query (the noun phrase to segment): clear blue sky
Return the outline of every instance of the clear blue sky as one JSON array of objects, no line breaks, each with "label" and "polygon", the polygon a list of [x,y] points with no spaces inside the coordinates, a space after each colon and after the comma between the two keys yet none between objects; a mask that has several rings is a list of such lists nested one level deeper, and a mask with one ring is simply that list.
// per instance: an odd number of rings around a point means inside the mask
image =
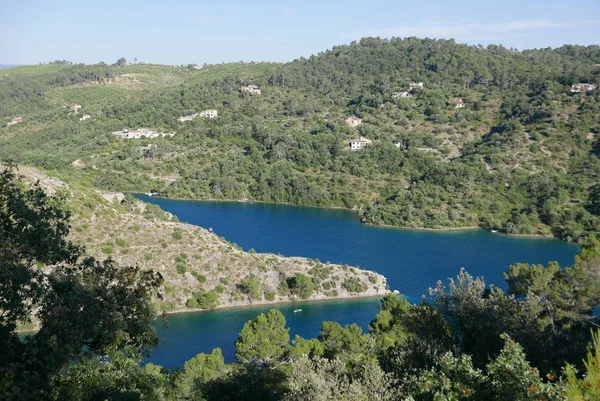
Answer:
[{"label": "clear blue sky", "polygon": [[101,61],[112,63],[120,57],[151,63],[176,64],[245,61],[290,61],[301,56],[309,56],[339,44],[348,43],[364,36],[453,38],[462,43],[486,45],[492,43],[519,48],[557,47],[566,44],[600,44],[600,0],[471,0],[449,1],[431,0],[303,1],[281,0],[236,1],[226,0],[107,0],[103,1],[29,0],[0,0],[0,64],[28,64],[63,59],[78,62],[93,63]]}]

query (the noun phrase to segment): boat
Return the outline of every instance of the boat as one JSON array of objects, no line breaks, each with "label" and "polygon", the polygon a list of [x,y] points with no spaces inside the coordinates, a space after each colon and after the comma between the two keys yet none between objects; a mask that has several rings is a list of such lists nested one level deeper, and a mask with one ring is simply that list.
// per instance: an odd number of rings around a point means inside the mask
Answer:
[{"label": "boat", "polygon": [[496,233],[499,231],[497,230],[491,230],[492,233]]},{"label": "boat", "polygon": [[302,309],[296,309],[292,312],[297,313],[302,312]]},{"label": "boat", "polygon": [[211,232],[213,232],[213,228],[211,227],[209,227],[208,231]]}]

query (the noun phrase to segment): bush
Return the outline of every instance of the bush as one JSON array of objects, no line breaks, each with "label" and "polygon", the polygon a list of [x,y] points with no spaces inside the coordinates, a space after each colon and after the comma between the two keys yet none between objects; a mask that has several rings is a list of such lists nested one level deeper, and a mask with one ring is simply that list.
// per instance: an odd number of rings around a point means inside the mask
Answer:
[{"label": "bush", "polygon": [[125,247],[129,246],[127,242],[123,239],[122,238],[118,238],[116,241],[116,244],[121,247]]},{"label": "bush", "polygon": [[344,288],[348,291],[351,292],[359,293],[363,292],[367,290],[368,286],[360,280],[354,277],[350,278],[348,278],[343,281],[342,286]]},{"label": "bush", "polygon": [[259,299],[261,295],[260,292],[260,283],[258,279],[254,274],[250,274],[250,275],[243,279],[240,283],[236,285],[237,289],[242,293],[248,295],[249,299],[252,300]]},{"label": "bush", "polygon": [[201,309],[210,309],[218,306],[219,295],[214,291],[207,292],[203,289],[201,289],[194,294],[192,298],[187,301],[186,306],[190,308]]},{"label": "bush", "polygon": [[177,228],[176,227],[173,231],[172,235],[175,240],[181,240],[183,236],[183,232],[181,229]]},{"label": "bush", "polygon": [[314,283],[305,275],[301,274],[297,274],[293,277],[288,279],[287,284],[292,293],[303,299],[309,298],[312,294],[315,288]]},{"label": "bush", "polygon": [[181,263],[178,263],[177,266],[177,272],[182,275],[186,273],[186,269],[185,264]]},{"label": "bush", "polygon": [[206,276],[195,271],[193,271],[192,274],[200,283],[205,283],[207,279]]},{"label": "bush", "polygon": [[268,290],[264,292],[264,298],[268,301],[273,301],[275,298],[275,292]]}]

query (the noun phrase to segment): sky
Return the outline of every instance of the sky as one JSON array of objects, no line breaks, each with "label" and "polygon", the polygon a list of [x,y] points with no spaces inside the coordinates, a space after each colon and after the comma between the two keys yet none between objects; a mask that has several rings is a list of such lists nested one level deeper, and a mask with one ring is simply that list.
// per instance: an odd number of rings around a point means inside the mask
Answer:
[{"label": "sky", "polygon": [[319,0],[258,0],[252,1],[212,0],[94,0],[0,0],[0,64],[34,64],[62,59],[80,63],[114,62],[121,57],[147,63],[174,64],[267,61],[285,62],[319,53],[336,45],[346,44],[365,36],[451,38],[458,42],[476,45],[500,44],[518,49],[556,47],[566,44],[600,44],[600,0],[471,0],[451,1],[429,0],[361,0]]}]

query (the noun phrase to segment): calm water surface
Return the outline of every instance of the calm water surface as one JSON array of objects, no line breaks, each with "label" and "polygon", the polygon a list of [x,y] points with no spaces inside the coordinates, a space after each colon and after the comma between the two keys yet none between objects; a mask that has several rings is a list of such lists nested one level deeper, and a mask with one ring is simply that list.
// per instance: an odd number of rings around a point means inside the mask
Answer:
[{"label": "calm water surface", "polygon": [[[140,195],[140,199],[159,205],[163,210],[173,213],[182,221],[207,228],[212,227],[214,233],[236,243],[246,250],[253,249],[259,252],[281,253],[286,256],[300,256],[353,265],[376,271],[387,277],[390,287],[398,290],[413,302],[438,282],[457,275],[464,266],[471,275],[484,277],[486,282],[504,287],[503,272],[514,262],[545,263],[551,260],[557,261],[562,265],[571,265],[579,249],[576,245],[552,239],[528,238],[516,238],[481,230],[454,232],[437,232],[375,227],[361,224],[356,214],[350,211],[263,204],[228,202],[197,202],[150,198]],[[154,352],[149,361],[168,367],[180,366],[199,352],[209,352],[215,347],[221,347],[228,361],[235,359],[233,343],[245,322],[272,307],[254,307],[241,309],[170,316],[168,329],[158,329],[163,342]],[[304,337],[316,337],[322,320],[332,320],[343,324],[358,323],[364,330],[377,312],[377,299],[321,302],[276,306],[286,316],[291,335],[299,334]],[[293,310],[300,307],[304,310],[294,315]]]}]

